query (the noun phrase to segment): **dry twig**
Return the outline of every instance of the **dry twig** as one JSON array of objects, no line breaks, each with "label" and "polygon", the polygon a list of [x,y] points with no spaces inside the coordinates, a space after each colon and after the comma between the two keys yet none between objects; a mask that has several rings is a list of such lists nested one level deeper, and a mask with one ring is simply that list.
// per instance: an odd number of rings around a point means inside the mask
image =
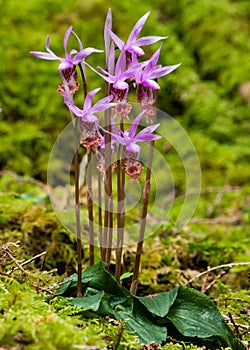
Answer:
[{"label": "dry twig", "polygon": [[201,287],[201,292],[203,293],[207,293],[205,292],[207,291],[215,284],[217,280],[221,278],[223,275],[227,273],[226,271],[222,270],[216,277],[215,279],[214,279],[207,285],[204,284],[202,288]]},{"label": "dry twig", "polygon": [[189,280],[186,284],[187,285],[191,283],[195,280],[211,272],[212,271],[219,269],[230,268],[237,266],[245,266],[250,265],[250,262],[237,262],[239,263],[234,263],[224,264],[207,269],[207,270],[200,273],[195,276]]},{"label": "dry twig", "polygon": [[28,264],[36,259],[45,255],[46,253],[46,251],[45,251],[41,253],[36,255],[33,257],[19,264],[16,265],[18,266],[14,268],[7,273],[8,274],[10,274],[19,269],[20,269],[24,272],[25,270],[21,268],[24,266]]}]

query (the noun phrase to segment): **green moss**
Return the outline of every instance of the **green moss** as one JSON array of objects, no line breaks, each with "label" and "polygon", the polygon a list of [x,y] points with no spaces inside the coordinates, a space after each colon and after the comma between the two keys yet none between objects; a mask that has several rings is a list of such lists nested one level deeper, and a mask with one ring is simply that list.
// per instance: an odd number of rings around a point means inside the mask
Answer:
[{"label": "green moss", "polygon": [[[46,349],[74,349],[78,346],[84,346],[89,347],[94,346],[104,349],[108,346],[113,346],[117,343],[120,330],[116,324],[102,318],[97,318],[89,319],[84,316],[84,310],[69,305],[69,301],[62,298],[55,298],[49,304],[46,297],[43,293],[37,294],[35,290],[26,284],[21,284],[11,278],[1,277],[0,282],[0,303],[1,307],[0,320],[1,333],[0,334],[0,342],[2,346],[6,347],[23,345],[25,349]],[[120,343],[120,349],[125,349],[128,343],[129,349],[138,349],[139,345],[136,338],[129,331],[124,331]]]},{"label": "green moss", "polygon": [[[0,186],[2,190],[0,197],[1,210],[0,211],[0,222],[1,234],[0,243],[21,241],[21,245],[23,249],[19,252],[19,258],[29,258],[46,250],[46,258],[44,264],[44,269],[50,269],[57,268],[59,274],[70,274],[74,272],[77,264],[75,251],[76,247],[76,241],[75,237],[60,225],[55,214],[48,203],[47,199],[47,195],[43,188],[39,187],[32,179],[15,175],[3,175],[0,181]],[[32,269],[34,264],[29,267]],[[40,260],[37,264],[41,264]]]},{"label": "green moss", "polygon": [[103,335],[105,334],[99,332],[98,327],[94,323],[90,323],[81,328],[76,327],[76,320],[68,317],[63,318],[52,312],[50,307],[46,302],[45,296],[41,294],[37,295],[35,291],[26,285],[21,285],[12,280],[8,280],[1,278],[1,290],[0,295],[2,308],[0,320],[1,328],[0,342],[2,346],[6,346],[24,344],[26,349],[44,349],[45,347],[51,349],[73,349],[77,345],[81,345],[83,341],[87,345],[97,345],[104,346]]},{"label": "green moss", "polygon": [[[247,25],[249,16],[249,6],[243,1],[237,3],[224,0],[211,3],[204,1],[178,1],[174,2],[158,0],[153,3],[149,1],[140,3],[133,1],[126,4],[112,0],[109,5],[113,10],[114,30],[125,39],[128,35],[128,31],[142,14],[151,9],[151,14],[143,31],[143,35],[170,35],[162,47],[161,63],[165,65],[182,62],[182,66],[175,72],[160,81],[162,86],[159,96],[159,108],[179,118],[180,122],[186,127],[188,132],[196,130],[199,140],[196,144],[200,157],[203,158],[203,137],[214,146],[214,153],[208,161],[214,163],[213,168],[217,168],[217,165],[244,161],[241,168],[245,174],[249,158],[249,126],[247,101],[237,91],[245,80],[245,72],[249,64],[249,30]],[[45,180],[49,154],[56,137],[70,120],[61,98],[55,90],[59,80],[56,63],[39,60],[29,55],[29,50],[42,50],[45,44],[46,35],[50,33],[53,50],[60,55],[63,51],[63,36],[66,28],[73,23],[75,30],[83,40],[84,46],[103,47],[103,25],[108,6],[100,1],[69,1],[65,7],[59,0],[20,4],[15,0],[5,5],[2,19],[1,46],[3,61],[0,74],[5,77],[0,88],[0,104],[3,111],[0,117],[0,131],[2,143],[0,166],[24,174],[28,174]],[[233,183],[246,183],[249,179],[249,174],[243,177],[230,173],[229,179]],[[103,83],[89,71],[89,89],[91,89]],[[101,65],[104,60],[103,55],[97,55],[90,59],[93,65]],[[158,45],[146,48],[148,58]],[[214,140],[229,147],[226,149],[214,144]],[[77,103],[82,103],[81,96],[76,96]],[[18,25],[18,31],[12,29],[14,24]],[[17,6],[20,11],[13,11]],[[23,39],[20,43],[20,34]]]},{"label": "green moss", "polygon": [[235,322],[237,328],[238,325],[238,331],[244,335],[245,344],[250,341],[249,328],[249,314],[248,316],[250,301],[250,295],[249,290],[243,289],[236,292],[228,291],[225,294],[221,293],[216,300],[217,305],[221,312],[229,323]]}]

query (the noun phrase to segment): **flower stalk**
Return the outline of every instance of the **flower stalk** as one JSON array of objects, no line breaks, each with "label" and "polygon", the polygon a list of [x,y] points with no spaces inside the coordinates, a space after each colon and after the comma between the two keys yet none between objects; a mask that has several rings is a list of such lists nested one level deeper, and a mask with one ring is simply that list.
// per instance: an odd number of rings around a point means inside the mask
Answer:
[{"label": "flower stalk", "polygon": [[88,149],[87,158],[87,201],[88,211],[89,231],[89,262],[90,266],[95,264],[94,263],[94,234],[93,223],[94,219],[93,212],[93,201],[92,180],[92,165],[91,161],[92,157],[92,151]]},{"label": "flower stalk", "polygon": [[78,149],[79,145],[78,140],[78,128],[77,130],[78,119],[74,119],[73,125],[74,129],[75,154],[74,159],[74,174],[75,180],[75,212],[76,226],[77,248],[77,272],[78,276],[77,285],[77,297],[82,297],[82,278],[81,280],[82,272],[82,254],[81,233],[80,212],[80,207],[79,186],[79,154]]},{"label": "flower stalk", "polygon": [[99,236],[99,240],[100,256],[102,261],[105,261],[105,253],[103,245],[103,220],[102,201],[102,184],[103,186],[102,180],[102,176],[101,172],[98,172],[98,222]]},{"label": "flower stalk", "polygon": [[[93,222],[94,218],[93,213],[93,201],[92,180],[92,165],[91,161],[92,157],[91,149],[88,149],[87,152],[87,201],[88,211],[89,233],[89,262],[90,266],[95,264],[94,263],[94,235]],[[87,95],[87,86],[86,77],[84,69],[82,62],[81,61],[78,65],[80,69],[82,79],[84,99],[86,99]],[[78,273],[78,279],[80,279],[79,272]]]},{"label": "flower stalk", "polygon": [[148,211],[148,207],[150,195],[150,186],[151,170],[153,158],[154,146],[155,141],[151,141],[150,144],[147,167],[146,178],[143,190],[142,199],[142,209],[141,214],[140,229],[138,241],[137,246],[136,255],[133,272],[132,281],[131,285],[130,290],[131,293],[136,294],[138,286],[138,278],[140,265],[141,257],[143,250],[143,246],[146,224],[146,220]]},{"label": "flower stalk", "polygon": [[110,110],[106,110],[104,115],[105,125],[106,132],[104,136],[105,148],[105,174],[104,181],[105,201],[104,224],[104,234],[105,254],[105,258],[106,268],[108,272],[110,269],[110,263],[112,248],[113,221],[113,205],[112,182],[112,170],[111,165],[112,165],[111,142],[111,125]]},{"label": "flower stalk", "polygon": [[[121,271],[122,263],[122,255],[124,238],[125,220],[125,191],[124,193],[125,187],[125,173],[122,168],[122,162],[124,154],[124,146],[119,145],[118,149],[117,172],[117,198],[118,202],[117,215],[117,239],[116,256],[116,260],[115,277],[118,283],[120,282]],[[124,132],[124,125],[122,117],[120,123],[120,130]]]},{"label": "flower stalk", "polygon": [[[142,201],[141,221],[140,228],[138,243],[137,244],[136,255],[133,272],[132,281],[130,288],[130,292],[136,295],[138,286],[138,280],[141,257],[143,252],[143,245],[145,233],[146,225],[146,220],[148,212],[148,208],[150,196],[150,190],[151,182],[150,184],[151,176],[151,172],[153,160],[153,156],[154,150],[155,140],[151,140],[150,144],[148,156],[147,169],[145,182],[143,190]],[[153,108],[152,112],[151,117],[154,122],[156,121],[156,109],[158,98],[158,90],[156,90],[153,95]]]}]

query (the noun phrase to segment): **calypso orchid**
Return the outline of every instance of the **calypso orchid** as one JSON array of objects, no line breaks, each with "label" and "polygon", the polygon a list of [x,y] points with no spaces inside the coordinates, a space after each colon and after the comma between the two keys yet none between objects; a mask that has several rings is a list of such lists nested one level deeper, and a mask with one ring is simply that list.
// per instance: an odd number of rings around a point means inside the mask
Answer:
[{"label": "calypso orchid", "polygon": [[141,112],[135,119],[131,125],[129,130],[124,131],[120,131],[119,135],[116,133],[112,133],[113,138],[116,139],[118,143],[124,146],[125,146],[125,150],[130,153],[135,155],[137,159],[138,158],[140,153],[140,146],[136,144],[139,142],[153,141],[162,137],[158,135],[154,135],[153,133],[157,128],[160,124],[156,124],[146,127],[138,133],[136,134],[137,129],[141,118],[144,113],[145,112]]},{"label": "calypso orchid", "polygon": [[74,103],[67,98],[67,94],[65,94],[65,102],[68,107],[77,117],[81,117],[80,128],[81,126],[81,134],[80,141],[81,145],[88,149],[88,150],[92,149],[95,151],[100,144],[102,139],[100,134],[98,130],[98,118],[94,113],[102,112],[115,105],[114,103],[110,103],[114,96],[110,95],[105,97],[98,101],[96,104],[92,105],[92,101],[94,96],[97,92],[101,90],[101,88],[96,88],[87,94],[84,102],[83,109],[81,109],[74,105]]},{"label": "calypso orchid", "polygon": [[[78,265],[77,290],[77,297],[82,297],[83,293],[82,278],[82,232],[80,190],[79,181],[80,175],[80,154],[78,150],[79,143],[86,148],[87,158],[86,184],[87,192],[89,251],[90,266],[94,264],[96,234],[94,225],[96,212],[93,201],[92,174],[92,152],[97,156],[97,169],[103,176],[104,182],[102,186],[98,173],[98,214],[100,254],[108,271],[110,267],[111,251],[113,244],[113,232],[117,228],[115,279],[120,283],[122,250],[123,246],[126,222],[126,215],[125,174],[136,181],[144,168],[140,160],[141,143],[150,141],[150,147],[146,164],[147,168],[141,202],[141,223],[131,288],[131,292],[135,294],[138,282],[138,274],[146,221],[150,196],[150,181],[153,158],[154,141],[160,138],[155,132],[159,125],[155,123],[156,113],[157,92],[160,88],[157,79],[168,74],[180,65],[168,66],[164,67],[158,64],[161,47],[154,53],[150,59],[141,62],[140,57],[144,55],[142,47],[166,39],[166,36],[146,36],[138,38],[150,13],[149,11],[137,21],[128,37],[126,42],[122,41],[112,30],[112,13],[110,8],[106,18],[104,30],[105,64],[104,69],[99,66],[95,69],[85,60],[90,54],[103,51],[90,47],[84,49],[81,41],[71,26],[66,31],[63,42],[65,57],[59,57],[50,48],[50,36],[46,38],[46,52],[33,51],[29,53],[41,59],[59,61],[58,69],[62,80],[56,90],[64,97],[64,101],[70,112],[74,134],[75,217],[74,223],[76,228]],[[105,80],[105,97],[93,104],[93,98],[102,88],[96,88],[88,93],[86,74],[86,66],[91,69]],[[131,88],[136,91],[136,97],[142,111],[133,121],[127,130],[123,118],[128,117],[132,109],[132,105],[128,99]],[[76,72],[80,70],[83,86],[84,103],[82,108],[75,106],[74,95],[79,88]],[[72,33],[78,42],[78,48],[69,50],[67,44]],[[152,124],[139,129],[139,124],[143,115],[152,120]],[[117,200],[117,211],[115,216],[113,201],[113,195]],[[116,181],[113,181],[112,172],[117,171]],[[101,112],[105,112],[103,120],[97,115]],[[113,186],[116,182],[116,192],[113,191]],[[78,126],[81,130],[79,141]],[[115,54],[118,47],[119,55]]]},{"label": "calypso orchid", "polygon": [[[84,62],[85,58],[91,54],[95,52],[102,52],[104,51],[93,48],[86,48],[84,49],[81,41],[77,35],[72,30],[72,25],[67,30],[64,37],[64,44],[65,58],[57,56],[50,48],[50,38],[51,37],[47,36],[46,43],[46,48],[47,52],[32,51],[29,53],[41,59],[50,60],[58,60],[61,62],[58,67],[61,74],[62,82],[58,84],[57,91],[63,96],[68,95],[68,99],[70,99],[70,95],[73,95],[79,88],[79,84],[77,81],[77,76],[76,65]],[[72,32],[77,39],[79,46],[79,52],[74,49],[69,52],[67,50],[67,46],[69,37]],[[83,65],[82,68],[83,72],[85,72],[85,68]]]},{"label": "calypso orchid", "polygon": [[147,64],[146,65],[144,61],[144,68],[141,70],[137,69],[136,71],[135,78],[135,82],[144,86],[147,88],[152,89],[156,89],[156,90],[160,89],[160,88],[159,84],[154,80],[160,77],[164,76],[170,73],[176,69],[181,65],[179,64],[162,67],[162,65],[157,65],[161,49],[161,46],[151,57],[147,62]]},{"label": "calypso orchid", "polygon": [[76,116],[81,117],[83,123],[84,122],[98,122],[98,118],[95,114],[95,113],[100,112],[102,112],[115,105],[114,103],[110,103],[114,96],[110,95],[105,97],[98,101],[96,104],[92,105],[92,100],[95,94],[101,90],[101,88],[96,88],[87,94],[87,95],[84,102],[83,109],[81,109],[76,106],[68,101],[66,97],[65,102],[66,103],[68,107]]},{"label": "calypso orchid", "polygon": [[98,69],[104,74],[102,74],[94,69],[94,68],[87,64],[88,66],[110,84],[112,84],[112,87],[117,90],[124,90],[128,91],[129,87],[129,84],[125,81],[128,79],[134,76],[136,67],[132,67],[126,70],[124,68],[124,59],[125,57],[123,53],[121,53],[118,58],[116,65],[114,75],[109,72],[98,66]]},{"label": "calypso orchid", "polygon": [[122,167],[123,171],[132,179],[137,180],[141,173],[143,169],[143,167],[139,160],[140,150],[140,146],[136,144],[139,142],[153,141],[162,137],[161,136],[152,134],[158,128],[159,124],[152,125],[145,128],[136,134],[139,122],[144,112],[141,112],[135,119],[131,126],[129,131],[121,132],[121,137],[117,138],[117,140],[120,144],[124,145],[125,149],[123,156]]},{"label": "calypso orchid", "polygon": [[114,108],[115,114],[125,117],[129,115],[132,109],[132,105],[128,101],[127,97],[129,90],[129,83],[126,81],[134,77],[137,68],[141,66],[141,64],[137,64],[136,66],[125,69],[126,56],[122,51],[117,60],[114,73],[114,47],[113,42],[110,47],[110,52],[107,64],[107,70],[104,69],[98,66],[99,72],[85,62],[85,64],[89,67],[96,73],[102,77],[106,82],[110,84],[110,91],[114,98],[116,105]]},{"label": "calypso orchid", "polygon": [[161,45],[158,50],[151,56],[151,58],[143,63],[142,69],[137,69],[135,75],[134,79],[137,86],[137,100],[141,108],[145,113],[146,118],[147,122],[151,119],[153,121],[155,114],[155,110],[154,105],[155,101],[153,91],[155,90],[159,90],[160,86],[157,81],[160,77],[164,76],[170,73],[176,69],[181,65],[179,64],[164,67],[161,65],[157,65],[158,60],[160,55]]},{"label": "calypso orchid", "polygon": [[[67,30],[64,37],[64,42],[65,58],[57,56],[50,48],[50,38],[51,37],[47,36],[46,43],[46,48],[47,52],[32,51],[29,53],[39,58],[47,60],[58,60],[61,62],[58,67],[59,70],[71,69],[86,58],[86,57],[95,52],[102,52],[104,51],[89,47],[84,49],[82,44],[80,40],[74,32],[72,32],[72,26],[70,26]],[[71,32],[75,35],[78,41],[80,47],[80,51],[78,53],[78,51],[74,49],[69,52],[67,50],[67,45],[69,37],[71,33]]]},{"label": "calypso orchid", "polygon": [[150,36],[142,37],[138,39],[137,38],[141,31],[147,19],[150,14],[149,10],[145,15],[140,18],[134,26],[130,34],[126,43],[121,40],[117,35],[110,30],[110,35],[113,40],[120,50],[123,51],[130,53],[131,55],[142,56],[144,55],[144,51],[142,50],[141,46],[144,46],[152,44],[158,41],[166,39],[168,37],[156,36]]},{"label": "calypso orchid", "polygon": [[[114,61],[114,46],[113,41],[111,44],[111,39],[110,32],[112,29],[112,12],[110,8],[106,17],[106,19],[104,29],[104,42],[105,46],[106,62],[106,67],[108,71],[108,72],[113,73]],[[112,59],[110,62],[110,58],[112,58]],[[109,63],[112,62],[112,65]],[[111,51],[113,51],[113,55],[112,53]],[[113,48],[111,46],[112,44]]]}]

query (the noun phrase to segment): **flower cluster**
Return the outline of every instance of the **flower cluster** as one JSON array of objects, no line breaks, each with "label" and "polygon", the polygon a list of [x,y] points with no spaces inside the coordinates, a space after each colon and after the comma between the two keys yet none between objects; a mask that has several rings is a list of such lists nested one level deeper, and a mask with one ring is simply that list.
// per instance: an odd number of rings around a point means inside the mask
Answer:
[{"label": "flower cluster", "polygon": [[[76,33],[69,27],[64,36],[64,45],[65,57],[58,57],[50,48],[50,39],[48,35],[46,42],[46,52],[31,51],[31,54],[39,58],[47,60],[58,60],[60,63],[58,67],[62,79],[56,90],[64,97],[64,102],[76,118],[80,118],[81,136],[80,142],[89,151],[94,150],[99,157],[99,164],[103,159],[105,146],[104,136],[106,132],[111,136],[112,152],[117,145],[121,146],[123,158],[122,168],[132,179],[136,179],[140,174],[143,168],[139,161],[140,149],[138,143],[157,140],[159,136],[154,133],[159,124],[153,124],[137,132],[139,122],[144,114],[147,122],[155,122],[155,91],[160,89],[158,78],[165,76],[177,68],[180,64],[169,66],[161,66],[158,62],[161,50],[161,44],[154,54],[147,60],[140,60],[144,55],[143,47],[166,39],[168,37],[154,36],[139,37],[150,12],[141,17],[134,26],[127,40],[123,41],[112,31],[112,13],[109,9],[106,19],[104,33],[105,55],[106,55],[105,68],[99,66],[94,69],[85,59],[93,53],[100,53],[104,51],[90,47],[85,48]],[[107,95],[93,105],[93,97],[102,89],[96,88],[88,93],[85,89],[85,97],[82,109],[74,104],[74,95],[79,89],[77,73],[77,65],[80,69],[84,85],[86,88],[86,66],[105,80]],[[142,111],[132,123],[129,130],[122,130],[121,125],[124,117],[128,117],[133,109],[128,97],[131,90],[135,91],[137,100]],[[106,111],[111,109],[113,115],[110,120],[111,130],[101,126],[102,122],[96,113]],[[68,51],[68,41],[71,34],[76,38],[79,48]],[[105,173],[103,166],[98,167]]]}]

